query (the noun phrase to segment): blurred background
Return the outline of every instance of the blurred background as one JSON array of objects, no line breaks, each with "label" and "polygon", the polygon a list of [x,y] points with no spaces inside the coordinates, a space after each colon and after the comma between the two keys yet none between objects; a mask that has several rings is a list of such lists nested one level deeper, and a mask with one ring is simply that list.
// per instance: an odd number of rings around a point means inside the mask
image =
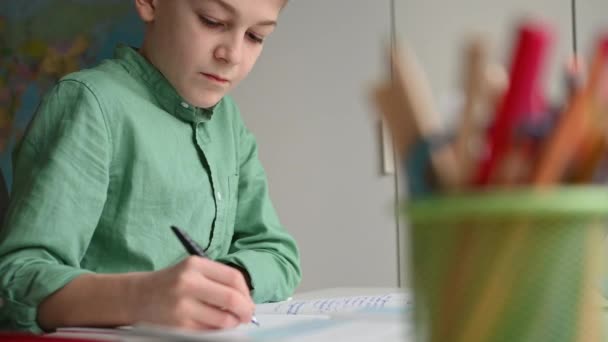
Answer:
[{"label": "blurred background", "polygon": [[[407,286],[407,254],[404,225],[395,214],[395,204],[402,181],[394,169],[392,154],[369,96],[375,83],[391,76],[386,54],[388,46],[395,43],[411,48],[426,72],[441,111],[449,115],[461,95],[459,84],[462,48],[466,38],[475,33],[483,33],[491,44],[491,59],[507,65],[516,24],[523,18],[540,16],[555,29],[556,42],[549,68],[545,71],[544,88],[550,100],[559,102],[564,95],[564,71],[575,45],[581,54],[589,55],[596,33],[608,24],[608,2],[599,0],[578,1],[574,13],[571,0],[464,0],[453,2],[434,0],[307,0],[290,2],[280,19],[278,28],[266,44],[264,53],[251,74],[233,94],[249,127],[257,137],[262,161],[267,170],[272,198],[283,223],[300,244],[304,277],[299,291],[330,287]],[[117,42],[138,46],[144,31],[130,0],[0,0],[0,167],[10,188],[11,179],[10,154],[28,123],[43,93],[62,75],[108,58]],[[573,34],[573,14],[576,18],[576,38]]]}]

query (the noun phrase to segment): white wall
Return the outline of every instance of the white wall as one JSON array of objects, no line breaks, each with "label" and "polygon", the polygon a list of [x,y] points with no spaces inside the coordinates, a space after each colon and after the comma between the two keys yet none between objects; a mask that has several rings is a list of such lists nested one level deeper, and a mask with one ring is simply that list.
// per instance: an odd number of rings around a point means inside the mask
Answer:
[{"label": "white wall", "polygon": [[[434,91],[438,97],[442,97],[454,91],[459,81],[460,55],[466,36],[472,33],[481,32],[491,39],[493,59],[507,65],[510,60],[516,23],[523,18],[542,18],[553,26],[556,40],[550,59],[549,68],[544,70],[545,78],[545,88],[552,99],[559,99],[563,94],[562,82],[563,68],[572,51],[571,0],[463,0],[451,2],[440,0],[396,0],[396,26],[400,40],[414,49],[430,80]],[[580,53],[590,54],[595,33],[601,26],[608,27],[608,0],[578,0],[577,4],[578,44]]]},{"label": "white wall", "polygon": [[[234,94],[248,125],[258,138],[262,161],[266,167],[275,205],[285,225],[298,241],[301,249],[304,278],[299,291],[336,286],[397,286],[400,272],[402,285],[407,283],[407,249],[405,239],[406,226],[401,225],[401,248],[396,247],[398,235],[392,211],[394,196],[394,178],[381,175],[380,144],[374,112],[367,102],[369,86],[386,72],[382,54],[389,37],[390,23],[390,0],[301,0],[290,2],[280,20],[278,29],[266,44],[265,51],[253,72]],[[441,0],[395,0],[396,26],[399,40],[412,46],[428,75],[437,98],[443,98],[455,91],[458,77],[460,49],[467,34],[480,30],[489,35],[493,42],[493,59],[508,63],[515,20],[534,14],[541,16],[554,25],[557,40],[546,75],[546,88],[552,98],[557,99],[561,94],[562,65],[572,49],[570,0],[463,0],[450,2]],[[608,0],[578,0],[579,50],[590,52],[593,33],[604,23],[608,23]]]},{"label": "white wall", "polygon": [[301,0],[290,2],[280,19],[278,28],[266,44],[264,53],[250,76],[234,94],[247,124],[257,137],[261,154],[269,179],[271,195],[283,223],[299,242],[302,254],[303,280],[299,291],[328,287],[347,286],[398,286],[396,225],[392,211],[394,188],[393,177],[381,175],[380,146],[375,112],[368,102],[368,87],[384,73],[382,40],[389,38],[389,0]]},{"label": "white wall", "polygon": [[582,51],[590,52],[595,43],[594,39],[601,33],[608,34],[608,1],[602,0],[579,0],[577,6],[577,20],[579,43],[582,47]]},{"label": "white wall", "polygon": [[[400,44],[407,44],[417,56],[429,79],[437,102],[443,103],[458,92],[459,72],[461,64],[461,49],[467,36],[473,33],[481,32],[491,39],[493,60],[508,65],[517,21],[523,18],[539,17],[544,19],[553,26],[556,40],[550,59],[549,67],[544,71],[545,79],[544,85],[549,97],[557,101],[563,100],[563,68],[572,51],[571,0],[462,0],[456,1],[434,0],[395,0],[396,33]],[[578,48],[579,52],[590,58],[599,31],[608,32],[608,0],[578,0],[576,5]],[[407,263],[407,242],[403,242],[401,249],[403,264]],[[407,226],[401,223],[402,236],[406,236]],[[402,283],[407,284],[406,272],[402,272]]]}]

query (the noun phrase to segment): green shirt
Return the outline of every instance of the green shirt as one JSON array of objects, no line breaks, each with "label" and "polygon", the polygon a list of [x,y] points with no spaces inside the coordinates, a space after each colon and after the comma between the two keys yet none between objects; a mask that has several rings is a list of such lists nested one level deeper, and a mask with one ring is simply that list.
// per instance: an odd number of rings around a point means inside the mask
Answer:
[{"label": "green shirt", "polygon": [[281,225],[269,198],[266,176],[258,158],[256,142],[245,126],[233,101],[227,96],[211,109],[196,108],[184,102],[162,74],[133,49],[122,46],[116,50],[116,57],[96,67],[65,76],[44,98],[32,123],[14,154],[14,183],[5,223],[0,233],[0,330],[9,329],[40,331],[36,321],[37,307],[42,300],[78,276],[88,272],[115,273],[158,270],[176,264],[188,255],[170,229],[171,224],[184,229],[204,248],[212,259],[245,268],[251,277],[252,297],[257,302],[283,300],[291,294],[301,279],[298,250],[293,239]]}]

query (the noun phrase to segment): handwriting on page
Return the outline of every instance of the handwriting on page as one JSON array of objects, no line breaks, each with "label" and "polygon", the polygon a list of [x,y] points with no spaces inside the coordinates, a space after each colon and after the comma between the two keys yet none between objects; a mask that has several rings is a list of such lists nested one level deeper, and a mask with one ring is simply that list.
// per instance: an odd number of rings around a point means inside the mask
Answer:
[{"label": "handwriting on page", "polygon": [[365,310],[375,310],[387,308],[405,308],[409,303],[409,297],[401,293],[391,293],[380,295],[327,298],[311,300],[296,300],[277,303],[257,305],[257,312],[294,315],[301,314],[329,314],[351,312],[355,312]]}]

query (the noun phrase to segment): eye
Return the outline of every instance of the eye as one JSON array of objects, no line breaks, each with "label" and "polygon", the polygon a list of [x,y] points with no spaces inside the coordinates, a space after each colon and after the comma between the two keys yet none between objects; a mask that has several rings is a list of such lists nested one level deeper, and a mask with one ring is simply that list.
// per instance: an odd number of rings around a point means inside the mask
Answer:
[{"label": "eye", "polygon": [[205,16],[199,16],[200,19],[203,24],[210,28],[216,28],[223,27],[226,25],[223,23],[209,18]]},{"label": "eye", "polygon": [[248,32],[247,35],[250,40],[257,44],[261,44],[264,42],[264,38],[254,33]]}]

